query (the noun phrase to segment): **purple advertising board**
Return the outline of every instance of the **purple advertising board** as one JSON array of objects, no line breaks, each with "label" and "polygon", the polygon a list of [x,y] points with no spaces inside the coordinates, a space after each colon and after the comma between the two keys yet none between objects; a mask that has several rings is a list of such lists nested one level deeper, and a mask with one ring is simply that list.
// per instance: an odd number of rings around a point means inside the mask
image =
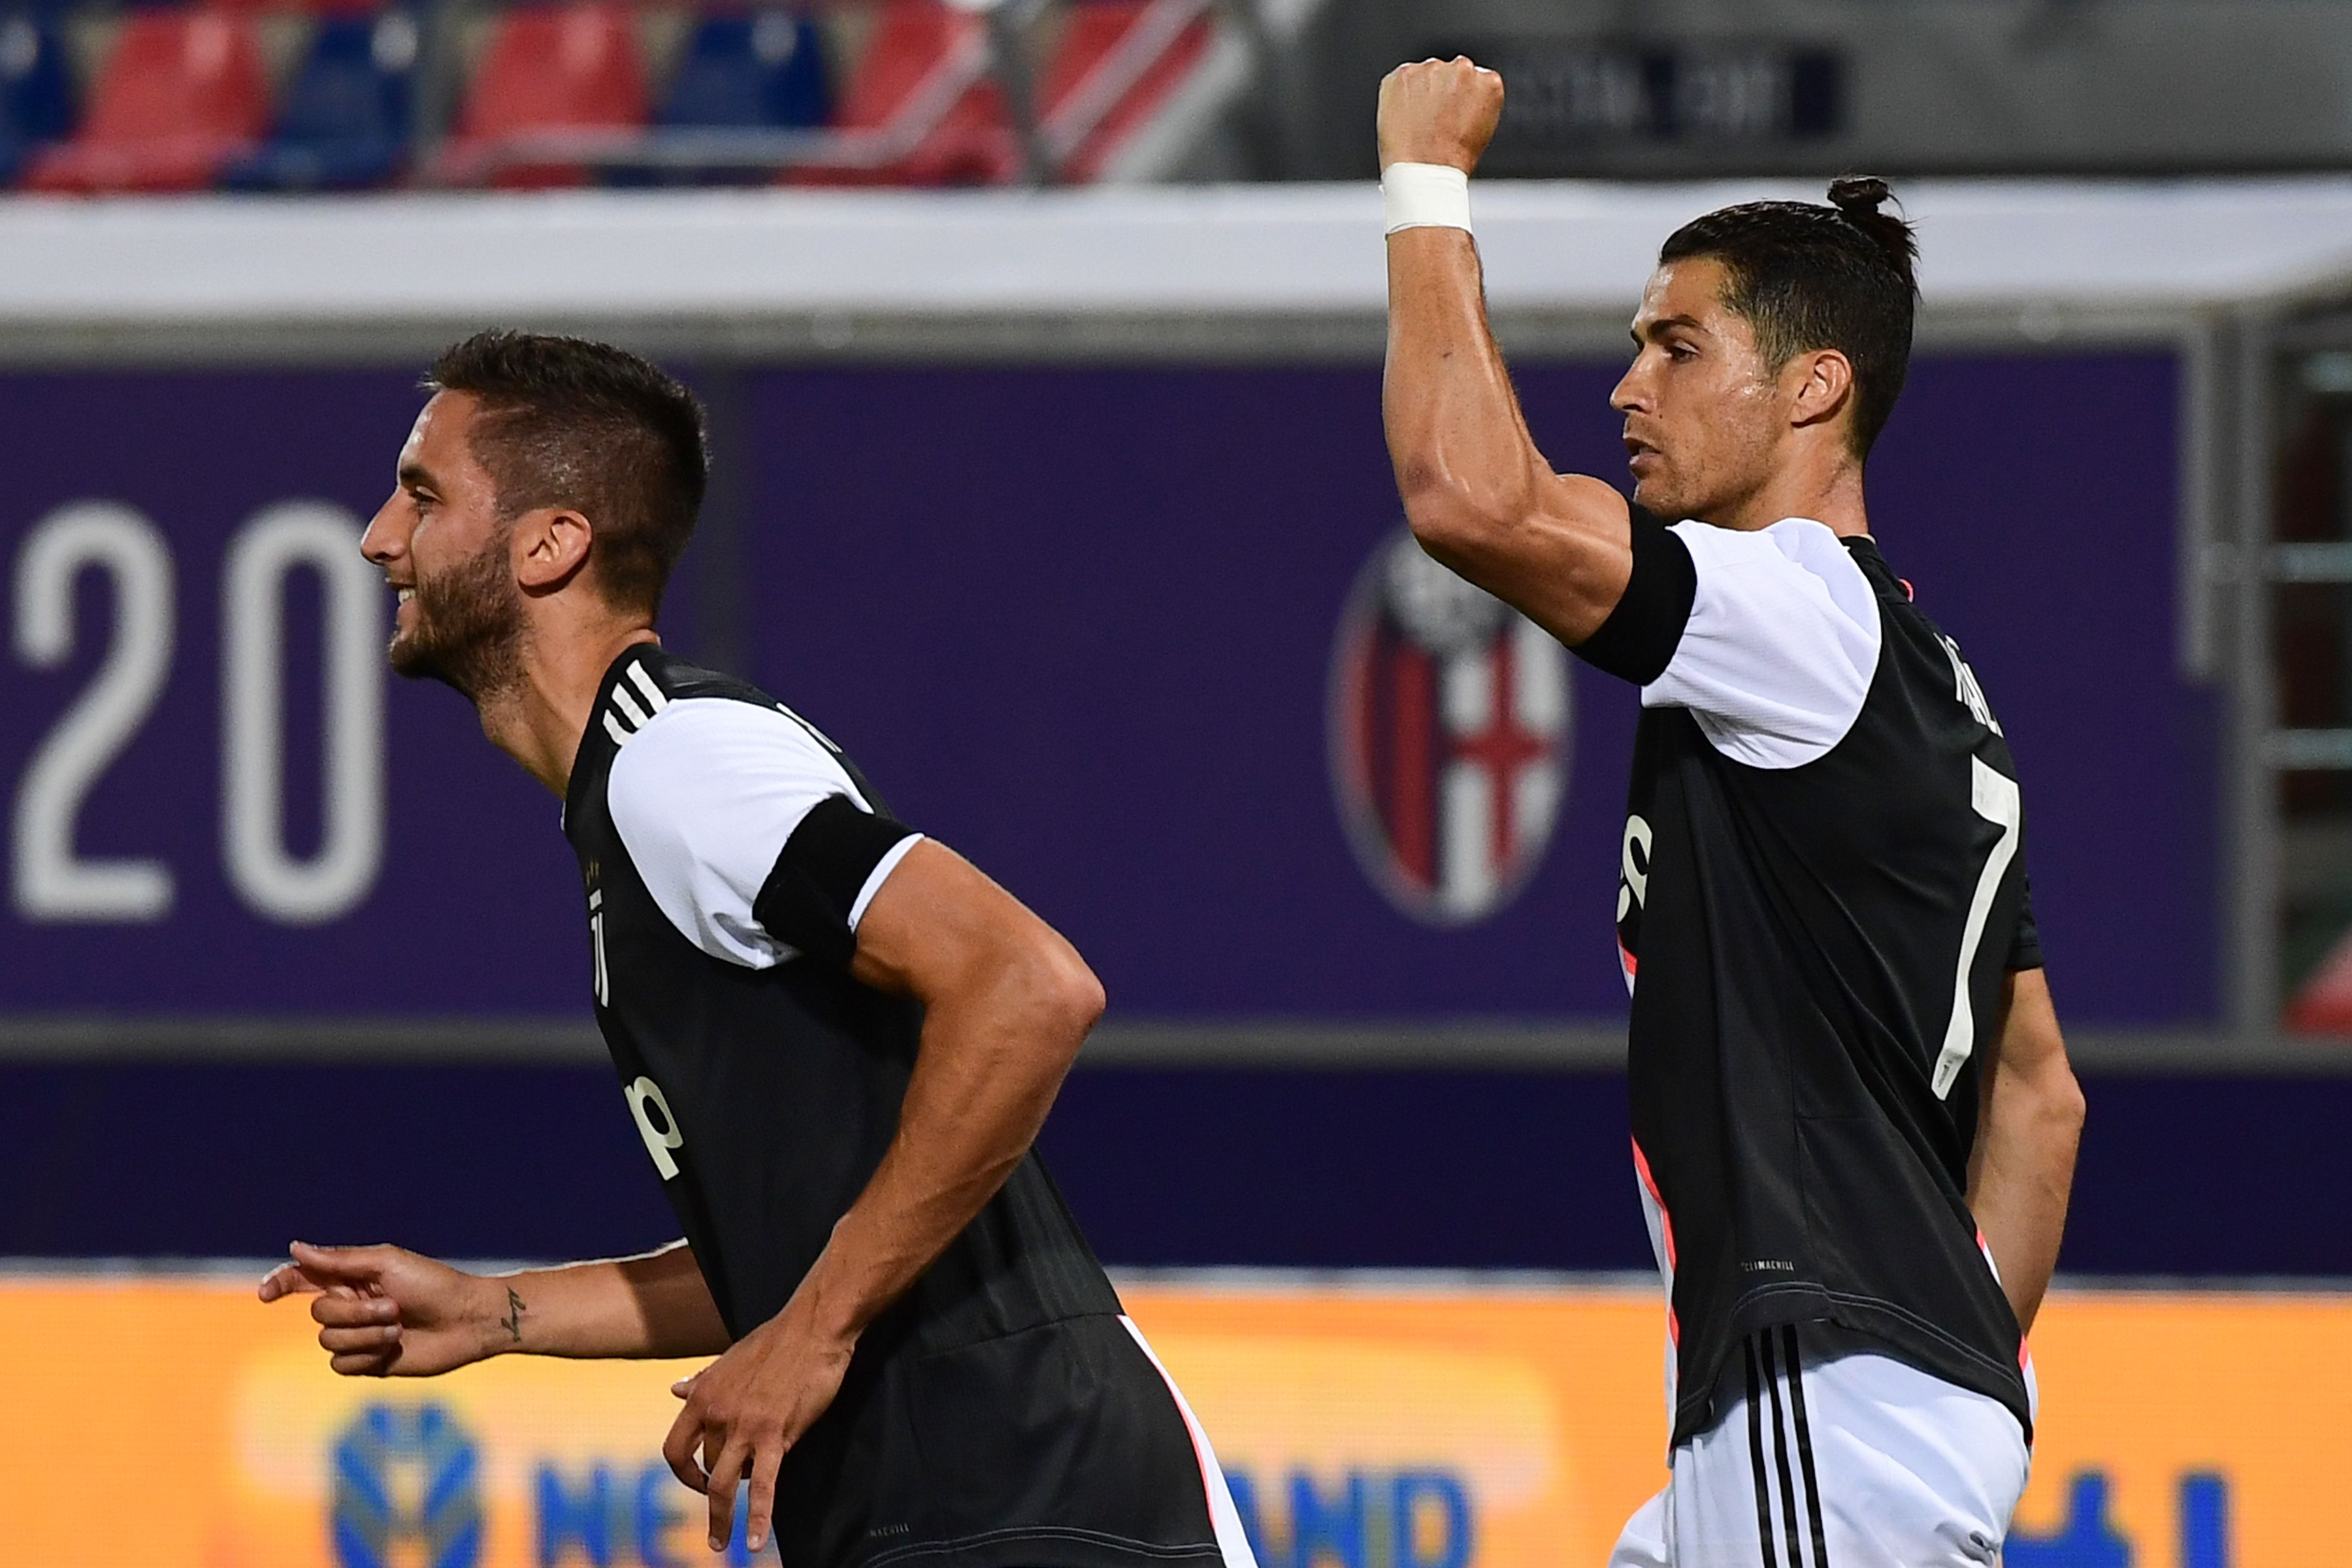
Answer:
[{"label": "purple advertising board", "polygon": [[[905,367],[754,369],[737,377],[738,530],[730,572],[751,674],[845,744],[903,817],[960,848],[1072,934],[1104,974],[1118,1017],[1187,1021],[1608,1020],[1624,1007],[1611,932],[1634,694],[1574,663],[1397,546],[1401,520],[1380,437],[1377,367]],[[419,395],[400,372],[52,374],[0,377],[0,563],[6,563],[14,700],[0,710],[0,786],[10,812],[0,1016],[537,1021],[583,1016],[588,942],[555,802],[485,744],[460,699],[382,673],[385,594],[348,547],[382,494]],[[2174,650],[2179,369],[2167,353],[1923,358],[1871,468],[1873,519],[1886,552],[1980,673],[2024,768],[2036,900],[2060,998],[2074,1019],[2115,1025],[2198,1024],[2218,1012],[2216,743],[2211,695],[2181,678]],[[1518,375],[1538,437],[1559,466],[1621,474],[1608,366],[1535,363]]]}]

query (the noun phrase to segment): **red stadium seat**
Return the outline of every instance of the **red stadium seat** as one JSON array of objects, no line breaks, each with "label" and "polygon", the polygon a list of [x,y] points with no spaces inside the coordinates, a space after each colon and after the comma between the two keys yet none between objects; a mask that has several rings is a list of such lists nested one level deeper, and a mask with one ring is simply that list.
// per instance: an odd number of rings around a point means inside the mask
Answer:
[{"label": "red stadium seat", "polygon": [[[959,53],[983,36],[987,25],[981,16],[932,0],[887,0],[844,92],[835,123],[844,130],[880,131],[940,73],[955,68]],[[806,171],[787,176],[796,184],[970,184],[1003,181],[1018,164],[1001,95],[992,79],[983,79],[961,95],[945,118],[904,161],[873,171]]]},{"label": "red stadium seat", "polygon": [[130,12],[90,92],[87,115],[74,139],[37,154],[24,183],[33,190],[65,193],[189,191],[210,185],[225,160],[249,148],[267,130],[269,99],[264,71],[248,19],[214,10]]},{"label": "red stadium seat", "polygon": [[[1098,176],[1102,164],[1131,132],[1156,110],[1203,57],[1213,32],[1208,17],[1196,17],[1124,93],[1066,160],[1061,177],[1078,184]],[[1150,8],[1151,0],[1092,0],[1070,7],[1069,18],[1039,84],[1042,111],[1050,121],[1108,61]]]},{"label": "red stadium seat", "polygon": [[[524,6],[503,15],[467,92],[446,157],[458,167],[498,139],[533,132],[578,129],[626,130],[645,125],[649,106],[643,68],[628,10],[614,4]],[[509,166],[495,174],[492,183],[510,189],[584,184],[587,174],[577,166]]]},{"label": "red stadium seat", "polygon": [[[880,130],[924,90],[936,73],[953,68],[958,52],[986,30],[982,17],[932,0],[890,0],[849,83],[836,123],[846,129]],[[1020,157],[1001,93],[992,77],[974,84],[909,157],[886,169],[851,174],[814,173],[793,176],[801,183],[948,184],[1003,182],[1017,174]],[[1085,0],[1073,5],[1038,82],[1039,112],[1048,121],[1082,93],[1150,9],[1150,0]],[[1091,180],[1121,141],[1156,109],[1202,58],[1211,37],[1211,24],[1203,17],[1192,21],[1079,142],[1061,173],[1065,179]]]}]

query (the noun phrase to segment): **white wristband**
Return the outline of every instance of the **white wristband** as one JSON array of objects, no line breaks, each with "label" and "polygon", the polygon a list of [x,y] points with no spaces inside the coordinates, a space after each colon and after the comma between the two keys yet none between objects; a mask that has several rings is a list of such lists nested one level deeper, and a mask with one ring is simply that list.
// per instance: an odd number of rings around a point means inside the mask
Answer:
[{"label": "white wristband", "polygon": [[1397,163],[1384,170],[1381,181],[1388,235],[1411,227],[1435,226],[1472,230],[1469,196],[1469,176],[1465,171],[1447,165],[1415,163]]}]

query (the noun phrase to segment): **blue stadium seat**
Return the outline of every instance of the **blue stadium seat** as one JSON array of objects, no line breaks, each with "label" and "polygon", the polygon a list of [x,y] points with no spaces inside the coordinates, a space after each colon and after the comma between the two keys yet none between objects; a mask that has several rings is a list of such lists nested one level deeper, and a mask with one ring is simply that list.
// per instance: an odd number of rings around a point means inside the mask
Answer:
[{"label": "blue stadium seat", "polygon": [[694,31],[655,121],[662,126],[756,128],[817,127],[824,122],[828,109],[828,85],[821,37],[813,19],[777,10],[704,17]]},{"label": "blue stadium seat", "polygon": [[269,141],[224,171],[221,184],[232,189],[284,191],[362,188],[385,184],[402,170],[406,161],[412,125],[412,81],[420,38],[415,16],[395,6],[372,16],[331,16],[320,20],[312,46],[281,101]]},{"label": "blue stadium seat", "polygon": [[[786,10],[729,11],[701,18],[688,38],[652,123],[670,129],[812,129],[824,124],[831,106],[822,36],[814,19]],[[684,171],[616,170],[606,175],[606,184],[626,186],[690,184],[766,184],[774,177],[771,168]]]},{"label": "blue stadium seat", "polygon": [[54,21],[35,14],[16,12],[0,15],[0,184],[15,184],[32,152],[42,144],[62,140],[72,132],[75,117],[71,74],[62,40]]}]

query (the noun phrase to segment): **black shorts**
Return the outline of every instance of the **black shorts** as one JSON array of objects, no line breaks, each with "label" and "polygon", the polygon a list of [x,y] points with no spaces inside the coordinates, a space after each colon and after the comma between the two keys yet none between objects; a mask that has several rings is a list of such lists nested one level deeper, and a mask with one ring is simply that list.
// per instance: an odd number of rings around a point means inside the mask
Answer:
[{"label": "black shorts", "polygon": [[798,1568],[1255,1568],[1211,1450],[1141,1338],[1122,1316],[1102,1314],[1068,1318],[946,1350],[922,1350],[910,1342],[854,1371],[835,1406],[787,1460],[780,1479],[775,1530],[782,1562]]}]

